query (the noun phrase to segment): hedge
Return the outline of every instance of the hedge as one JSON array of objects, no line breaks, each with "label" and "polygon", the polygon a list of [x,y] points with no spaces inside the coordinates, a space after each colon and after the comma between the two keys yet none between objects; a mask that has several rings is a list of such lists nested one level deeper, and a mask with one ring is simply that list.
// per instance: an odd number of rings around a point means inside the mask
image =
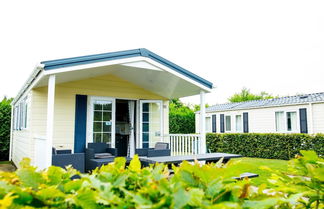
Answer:
[{"label": "hedge", "polygon": [[9,153],[10,139],[10,132],[11,114],[11,107],[10,102],[13,100],[4,98],[0,103],[0,161],[4,160],[8,160]]},{"label": "hedge", "polygon": [[245,133],[239,134],[235,133],[213,134],[209,133],[206,137],[207,148],[213,152],[223,152],[228,153],[239,154],[246,157],[253,157],[273,159],[281,159],[286,160],[294,158],[295,155],[299,153],[300,150],[313,150],[319,154],[320,156],[324,156],[324,134],[308,135],[310,134],[283,134],[269,133],[265,134],[257,133]]}]

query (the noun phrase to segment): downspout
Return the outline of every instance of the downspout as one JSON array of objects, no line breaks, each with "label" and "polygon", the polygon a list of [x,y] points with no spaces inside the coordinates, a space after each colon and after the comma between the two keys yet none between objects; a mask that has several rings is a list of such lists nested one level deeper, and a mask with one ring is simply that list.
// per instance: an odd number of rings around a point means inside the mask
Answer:
[{"label": "downspout", "polygon": [[311,102],[309,104],[309,114],[310,112],[309,117],[309,134],[313,134],[314,133],[313,118],[313,106]]}]

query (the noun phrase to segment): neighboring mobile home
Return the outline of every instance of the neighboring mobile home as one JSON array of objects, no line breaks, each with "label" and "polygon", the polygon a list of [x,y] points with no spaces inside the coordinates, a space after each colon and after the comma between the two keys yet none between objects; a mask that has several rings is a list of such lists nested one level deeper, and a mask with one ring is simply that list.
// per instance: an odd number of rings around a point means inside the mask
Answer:
[{"label": "neighboring mobile home", "polygon": [[[315,93],[311,94],[299,95],[271,99],[222,104],[216,105],[206,108],[206,115],[205,119],[206,125],[206,132],[223,133],[306,133],[324,133],[324,93]],[[200,115],[199,112],[196,112],[196,130],[198,131]]]},{"label": "neighboring mobile home", "polygon": [[[24,157],[28,157],[32,160],[32,164],[42,168],[48,167],[51,163],[52,147],[59,149],[71,149],[74,153],[84,152],[88,142],[105,142],[113,148],[117,148],[119,153],[129,156],[134,155],[134,149],[152,147],[159,141],[167,141],[169,132],[168,113],[168,99],[195,95],[200,94],[203,110],[205,103],[205,93],[210,92],[213,87],[212,83],[149,51],[145,49],[131,50],[41,62],[34,70],[12,103],[13,110],[10,153],[10,158],[18,167],[20,160]],[[201,148],[205,151],[204,130],[202,126],[201,137]]]}]

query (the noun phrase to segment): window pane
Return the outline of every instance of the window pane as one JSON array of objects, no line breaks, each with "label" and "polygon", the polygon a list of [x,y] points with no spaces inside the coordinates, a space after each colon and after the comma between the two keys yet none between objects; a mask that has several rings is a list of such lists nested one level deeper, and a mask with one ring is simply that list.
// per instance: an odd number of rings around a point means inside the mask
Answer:
[{"label": "window pane", "polygon": [[236,115],[236,131],[238,132],[242,132],[242,119],[241,115]]},{"label": "window pane", "polygon": [[102,134],[103,138],[103,142],[105,142],[108,143],[106,142],[110,143],[111,141],[111,133],[104,133]]},{"label": "window pane", "polygon": [[100,111],[94,111],[94,121],[102,121],[102,112]]},{"label": "window pane", "polygon": [[143,103],[143,112],[149,112],[149,103]]},{"label": "window pane", "polygon": [[105,103],[107,104],[103,104],[103,110],[111,111],[112,109],[112,104],[110,103]]},{"label": "window pane", "polygon": [[148,122],[149,120],[149,113],[143,113],[143,122]]},{"label": "window pane", "polygon": [[102,122],[94,122],[93,125],[93,132],[101,132],[102,130]]},{"label": "window pane", "polygon": [[93,136],[93,141],[96,142],[102,142],[102,134],[100,133],[94,133]]},{"label": "window pane", "polygon": [[149,123],[143,123],[143,132],[148,132],[149,130]]},{"label": "window pane", "polygon": [[143,138],[143,142],[148,142],[149,140],[149,133],[144,133],[142,134]]},{"label": "window pane", "polygon": [[296,112],[287,112],[287,131],[296,131],[297,127],[297,123]]},{"label": "window pane", "polygon": [[284,130],[284,112],[276,112],[275,114],[276,130],[278,132],[283,132]]},{"label": "window pane", "polygon": [[226,131],[231,131],[231,116],[226,116]]},{"label": "window pane", "polygon": [[100,104],[94,104],[94,110],[102,110],[102,105]]},{"label": "window pane", "polygon": [[111,132],[111,122],[103,122],[102,124],[103,128],[103,132]]},{"label": "window pane", "polygon": [[111,121],[112,117],[111,118],[112,113],[110,112],[103,112],[103,121]]}]

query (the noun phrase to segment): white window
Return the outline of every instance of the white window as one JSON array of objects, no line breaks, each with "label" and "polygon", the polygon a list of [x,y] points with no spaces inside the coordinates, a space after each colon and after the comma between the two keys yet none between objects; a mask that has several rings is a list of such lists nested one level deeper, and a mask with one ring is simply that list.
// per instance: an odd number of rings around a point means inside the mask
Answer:
[{"label": "white window", "polygon": [[284,132],[285,128],[283,127],[285,126],[284,121],[284,112],[282,111],[278,112],[275,112],[275,118],[276,128],[276,132]]},{"label": "white window", "polygon": [[106,143],[110,145],[110,147],[115,147],[115,105],[115,99],[106,97],[91,97],[90,100],[89,111],[88,136],[88,142],[99,142]]},{"label": "white window", "polygon": [[243,126],[242,120],[242,116],[240,115],[236,115],[236,132],[242,132],[242,127],[243,129],[242,125]]},{"label": "white window", "polygon": [[207,133],[210,133],[211,131],[211,117],[206,117],[205,124],[205,129]]},{"label": "white window", "polygon": [[286,113],[287,123],[287,131],[297,131],[297,113],[295,112],[288,112]]},{"label": "white window", "polygon": [[227,131],[231,131],[231,116],[227,115],[226,117],[225,115],[225,130]]}]

